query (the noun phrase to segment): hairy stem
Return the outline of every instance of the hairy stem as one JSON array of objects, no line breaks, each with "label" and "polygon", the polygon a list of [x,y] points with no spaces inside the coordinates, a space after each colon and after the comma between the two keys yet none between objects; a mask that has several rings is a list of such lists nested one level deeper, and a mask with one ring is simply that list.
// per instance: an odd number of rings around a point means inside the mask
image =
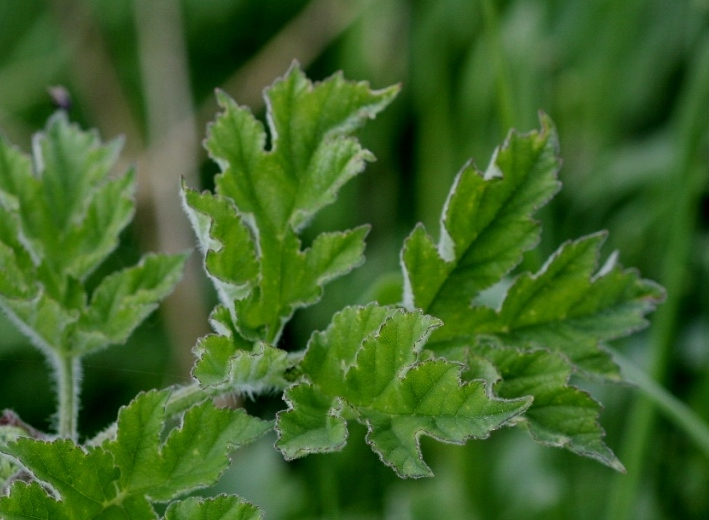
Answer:
[{"label": "hairy stem", "polygon": [[55,362],[55,368],[57,380],[57,390],[59,402],[58,407],[58,423],[57,428],[59,437],[66,438],[77,441],[77,430],[79,403],[79,386],[81,375],[81,363],[80,358],[67,354],[57,355]]}]

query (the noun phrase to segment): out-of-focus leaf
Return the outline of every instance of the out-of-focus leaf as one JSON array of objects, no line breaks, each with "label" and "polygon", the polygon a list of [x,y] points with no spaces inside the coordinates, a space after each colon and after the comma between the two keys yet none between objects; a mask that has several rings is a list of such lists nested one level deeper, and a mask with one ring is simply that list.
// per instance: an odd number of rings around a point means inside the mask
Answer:
[{"label": "out-of-focus leaf", "polygon": [[88,307],[80,318],[73,348],[78,352],[84,354],[113,343],[123,343],[135,328],[152,312],[157,308],[159,302],[170,293],[181,278],[184,265],[188,254],[180,255],[146,255],[136,266],[119,271],[104,278],[93,293]]},{"label": "out-of-focus leaf", "polygon": [[178,282],[185,259],[185,255],[159,255],[146,257],[139,265],[108,276],[91,295],[83,283],[117,246],[120,233],[133,216],[135,175],[132,171],[120,176],[110,176],[122,144],[117,141],[103,145],[95,132],[85,132],[69,122],[65,113],[59,112],[51,117],[44,132],[35,136],[33,155],[31,159],[0,138],[0,307],[33,343],[51,357],[80,356],[111,344],[123,342]]},{"label": "out-of-focus leaf", "polygon": [[203,499],[191,497],[181,501],[172,503],[167,509],[164,520],[261,520],[263,516],[257,507],[236,496],[228,495],[221,495],[213,498]]}]

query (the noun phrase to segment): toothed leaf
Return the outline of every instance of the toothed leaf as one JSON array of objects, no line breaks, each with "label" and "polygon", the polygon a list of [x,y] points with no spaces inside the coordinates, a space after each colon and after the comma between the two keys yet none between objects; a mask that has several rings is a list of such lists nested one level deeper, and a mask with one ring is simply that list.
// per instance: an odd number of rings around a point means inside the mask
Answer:
[{"label": "toothed leaf", "polygon": [[531,218],[534,212],[547,202],[560,187],[556,177],[561,161],[556,157],[557,143],[556,134],[548,118],[543,118],[542,131],[521,135],[512,131],[504,145],[496,150],[486,172],[481,172],[471,162],[457,175],[443,210],[438,245],[419,224],[405,243],[402,252],[402,261],[405,277],[404,305],[410,308],[419,308],[443,319],[449,308],[467,307],[480,291],[493,285],[521,261],[524,252],[537,244],[540,232],[540,224]]},{"label": "toothed leaf", "polygon": [[212,387],[254,395],[277,389],[284,389],[289,383],[285,378],[285,373],[296,364],[284,350],[259,342],[251,349],[247,350],[248,345],[240,345],[241,340],[221,335],[208,335],[201,339],[196,348],[197,360],[192,373],[199,381],[202,387]]},{"label": "toothed leaf", "polygon": [[565,359],[558,354],[545,350],[527,352],[486,341],[474,348],[471,353],[471,366],[475,366],[476,359],[493,364],[496,370],[495,376],[471,370],[466,376],[483,378],[493,384],[496,394],[509,399],[524,396],[534,396],[534,402],[516,424],[526,429],[536,441],[546,445],[565,448],[580,455],[593,458],[618,471],[624,471],[623,465],[603,441],[605,433],[599,422],[602,406],[587,393],[569,384],[572,368]]},{"label": "toothed leaf", "polygon": [[318,302],[325,283],[347,273],[363,261],[364,239],[368,228],[362,227],[349,231],[323,234],[315,238],[310,248],[303,250],[299,234],[317,212],[334,201],[341,186],[364,169],[365,162],[374,159],[350,134],[385,107],[397,94],[397,87],[374,92],[366,83],[347,82],[338,74],[314,86],[295,65],[266,91],[271,148],[266,149],[267,135],[263,126],[247,108],[240,107],[224,93],[217,93],[223,111],[211,126],[206,144],[209,154],[223,170],[216,178],[216,195],[194,193],[183,187],[183,199],[205,255],[205,266],[216,286],[223,306],[230,310],[234,327],[251,342],[261,340],[271,344],[277,341],[285,324],[297,309]]},{"label": "toothed leaf", "polygon": [[249,416],[242,410],[217,409],[209,400],[190,408],[184,415],[181,426],[170,433],[163,443],[160,436],[166,419],[165,407],[170,391],[152,391],[141,395],[119,412],[117,438],[103,447],[114,455],[116,465],[120,468],[120,485],[122,489],[137,495],[145,495],[156,501],[165,501],[192,490],[213,484],[227,467],[229,462],[228,454],[229,450],[252,441],[270,428],[270,423]]},{"label": "toothed leaf", "polygon": [[[401,256],[404,279],[403,303],[409,310],[417,307],[442,320],[445,325],[434,331],[426,347],[434,353],[466,362],[466,373],[496,381],[502,397],[534,397],[534,403],[521,419],[538,442],[567,448],[582,455],[593,457],[618,470],[623,467],[602,441],[604,432],[596,420],[601,406],[588,395],[566,384],[571,371],[619,381],[620,373],[602,343],[630,333],[646,325],[644,317],[664,297],[661,288],[616,265],[614,256],[598,270],[599,251],[604,235],[592,235],[563,245],[537,274],[521,273],[513,280],[498,310],[483,304],[482,290],[507,282],[504,278],[521,260],[523,252],[537,245],[541,226],[531,218],[537,209],[548,202],[560,186],[556,178],[559,165],[555,132],[548,118],[542,116],[542,130],[523,134],[511,132],[504,145],[496,150],[485,173],[468,163],[457,176],[442,212],[440,238],[437,245],[420,224],[405,241]],[[549,356],[550,366],[563,365],[563,377],[550,373],[535,373],[535,384],[519,385],[530,378],[527,367],[533,358]],[[459,353],[492,337],[506,347],[517,347],[501,358],[497,349],[479,351],[469,358]]]},{"label": "toothed leaf", "polygon": [[563,244],[536,275],[525,273],[519,276],[508,290],[499,311],[481,306],[459,310],[449,316],[448,325],[435,340],[439,346],[464,343],[479,335],[497,336],[504,344],[526,348],[544,347],[562,354],[580,371],[612,379],[620,379],[617,367],[601,343],[628,334],[647,325],[644,316],[663,298],[663,291],[654,283],[641,279],[634,270],[623,269],[612,257],[599,272],[598,267],[599,250],[605,238],[605,234],[596,234]]},{"label": "toothed leaf", "polygon": [[252,441],[271,428],[271,423],[250,417],[242,410],[217,409],[209,400],[196,405],[186,412],[179,427],[162,437],[169,419],[164,410],[171,390],[142,393],[119,412],[116,438],[97,447],[81,448],[69,440],[62,439],[49,442],[23,438],[0,447],[1,451],[19,460],[36,479],[46,484],[57,496],[53,497],[36,485],[14,484],[9,497],[0,499],[0,514],[8,518],[42,517],[44,510],[48,518],[101,518],[156,519],[150,501],[168,502],[187,492],[213,484],[228,466],[230,450]]},{"label": "toothed leaf", "polygon": [[32,159],[0,139],[0,294],[0,306],[24,334],[49,357],[80,356],[114,343],[121,343],[172,289],[179,280],[185,257],[181,255],[162,255],[147,257],[138,265],[106,277],[91,294],[85,284],[86,280],[117,246],[120,233],[133,216],[135,176],[132,171],[119,176],[111,176],[121,145],[119,141],[103,144],[95,132],[84,132],[68,121],[65,113],[60,112],[51,117],[44,132],[35,136]]},{"label": "toothed leaf", "polygon": [[324,332],[314,334],[309,343],[301,368],[310,381],[296,385],[285,391],[290,410],[278,414],[277,427],[279,438],[277,445],[287,458],[295,458],[309,453],[332,451],[342,448],[346,437],[346,420],[355,419],[368,426],[367,440],[375,452],[402,477],[419,477],[432,475],[422,458],[418,442],[420,435],[428,435],[444,442],[462,443],[471,438],[483,438],[529,407],[530,399],[506,400],[489,397],[483,382],[463,383],[460,378],[461,365],[440,359],[420,359],[420,351],[428,336],[441,322],[419,312],[370,305],[366,307],[349,307],[336,315],[330,327]]}]

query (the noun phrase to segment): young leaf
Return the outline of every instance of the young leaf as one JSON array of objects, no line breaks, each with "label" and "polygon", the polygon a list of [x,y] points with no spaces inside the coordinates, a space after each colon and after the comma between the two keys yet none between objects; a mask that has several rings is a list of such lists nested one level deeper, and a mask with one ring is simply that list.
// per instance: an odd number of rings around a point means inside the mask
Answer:
[{"label": "young leaf", "polygon": [[365,162],[374,159],[351,135],[367,118],[372,118],[392,100],[398,91],[397,86],[375,92],[365,83],[348,82],[338,74],[316,85],[308,81],[298,66],[294,66],[266,92],[271,146],[266,150],[267,136],[262,124],[245,108],[239,106],[223,93],[218,93],[219,104],[224,110],[210,128],[205,148],[223,170],[216,178],[216,194],[199,194],[183,188],[183,202],[205,254],[205,265],[217,288],[223,306],[230,310],[235,328],[252,343],[261,340],[273,345],[296,309],[319,301],[325,283],[348,272],[362,262],[366,227],[344,232],[319,235],[308,249],[302,250],[299,233],[319,210],[333,202],[340,187],[364,168]]},{"label": "young leaf", "polygon": [[366,307],[349,307],[337,314],[327,331],[314,334],[309,343],[301,368],[308,380],[289,388],[285,395],[290,408],[277,416],[278,446],[287,458],[295,458],[310,453],[332,451],[343,447],[346,437],[346,419],[356,419],[368,426],[367,440],[377,454],[402,477],[419,477],[431,475],[431,471],[422,459],[417,439],[424,434],[445,442],[461,443],[470,438],[484,438],[529,407],[531,398],[510,400],[494,399],[487,394],[485,383],[478,381],[463,383],[460,378],[461,365],[440,359],[420,359],[420,351],[428,336],[441,322],[419,312],[409,312],[399,309],[370,305]]},{"label": "young leaf", "polygon": [[159,255],[146,258],[137,266],[107,277],[91,295],[85,287],[85,280],[117,246],[119,234],[133,216],[135,175],[132,171],[116,177],[110,175],[120,149],[120,141],[102,144],[96,132],[84,132],[68,121],[65,113],[59,112],[50,118],[44,133],[35,135],[33,161],[0,138],[0,273],[0,306],[17,326],[40,348],[51,357],[80,356],[110,344],[123,342],[134,329],[178,283],[185,259],[184,255]]}]

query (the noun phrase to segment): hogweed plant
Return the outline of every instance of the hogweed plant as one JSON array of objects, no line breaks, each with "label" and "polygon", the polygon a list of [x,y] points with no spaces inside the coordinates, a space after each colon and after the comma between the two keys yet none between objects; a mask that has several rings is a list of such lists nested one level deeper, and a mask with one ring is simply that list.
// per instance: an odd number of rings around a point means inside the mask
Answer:
[{"label": "hogweed plant", "polygon": [[[315,331],[301,351],[279,349],[279,337],[296,310],[319,302],[326,284],[362,264],[368,227],[322,233],[305,249],[300,235],[319,211],[335,201],[340,188],[374,158],[352,134],[394,100],[399,87],[375,90],[337,75],[313,85],[296,64],[266,91],[268,129],[224,93],[216,94],[222,111],[209,128],[205,146],[220,169],[213,194],[181,185],[181,201],[197,236],[205,271],[220,301],[209,317],[214,332],[196,342],[192,384],[144,392],[120,409],[116,423],[96,437],[81,441],[76,430],[82,357],[125,340],[178,282],[186,255],[147,255],[138,265],[110,274],[88,291],[86,280],[117,245],[118,235],[133,217],[134,172],[111,176],[121,143],[102,144],[94,132],[83,132],[58,112],[35,139],[32,158],[0,141],[0,306],[16,326],[47,356],[54,371],[58,400],[56,432],[39,432],[7,410],[2,417],[0,449],[5,493],[0,500],[2,518],[159,518],[153,504],[166,504],[163,519],[214,518],[262,518],[262,511],[238,496],[187,497],[192,491],[213,485],[228,466],[230,453],[273,429],[277,434],[276,448],[287,460],[343,449],[352,420],[367,425],[366,441],[379,458],[403,479],[432,476],[418,445],[422,434],[455,445],[486,437],[501,427],[523,427],[538,444],[561,447],[623,472],[623,465],[603,442],[599,401],[569,383],[571,374],[617,382],[622,376],[603,344],[645,326],[644,316],[663,298],[663,289],[619,265],[614,254],[599,267],[599,251],[606,237],[602,232],[562,244],[538,272],[512,272],[539,240],[541,226],[532,216],[559,191],[557,139],[551,120],[542,115],[540,130],[522,134],[512,131],[483,172],[468,162],[457,175],[442,211],[437,242],[418,224],[401,248],[402,294],[399,305],[352,305],[338,311],[325,331]],[[229,394],[256,395],[281,392],[284,405],[271,421],[249,416],[244,410],[216,407],[214,398]],[[497,308],[485,303],[484,291],[504,283],[509,286]]]}]

